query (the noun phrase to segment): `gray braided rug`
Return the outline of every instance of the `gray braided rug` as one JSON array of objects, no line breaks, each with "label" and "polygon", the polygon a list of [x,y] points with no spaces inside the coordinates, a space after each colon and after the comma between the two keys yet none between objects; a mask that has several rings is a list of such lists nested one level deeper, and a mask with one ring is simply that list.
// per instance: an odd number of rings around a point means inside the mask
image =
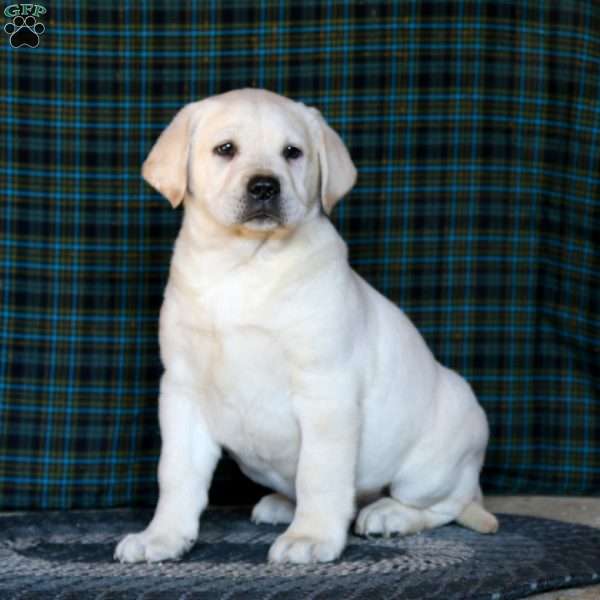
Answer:
[{"label": "gray braided rug", "polygon": [[345,600],[365,598],[371,599],[462,600],[472,599],[503,600],[519,598],[541,591],[600,582],[600,531],[588,527],[522,516],[500,515],[500,530],[496,535],[486,536],[452,525],[415,535],[385,539],[365,539],[352,536],[342,558],[334,563],[308,566],[272,565],[265,562],[268,547],[283,527],[249,523],[249,509],[213,509],[203,516],[199,540],[191,552],[178,562],[124,565],[112,560],[115,543],[126,533],[143,529],[153,513],[146,511],[119,510],[36,513],[0,517],[0,599],[145,599],[326,599]]}]

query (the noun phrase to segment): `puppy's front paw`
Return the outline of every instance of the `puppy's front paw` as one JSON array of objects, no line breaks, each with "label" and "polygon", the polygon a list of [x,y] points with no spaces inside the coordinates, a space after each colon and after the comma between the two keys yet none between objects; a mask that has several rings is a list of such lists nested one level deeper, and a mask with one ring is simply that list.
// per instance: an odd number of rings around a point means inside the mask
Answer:
[{"label": "puppy's front paw", "polygon": [[324,562],[332,561],[339,557],[344,548],[345,544],[344,540],[340,541],[326,538],[321,538],[305,535],[298,535],[286,532],[278,537],[269,550],[269,561],[279,563],[284,562],[299,563]]},{"label": "puppy's front paw", "polygon": [[117,546],[113,558],[123,563],[131,563],[144,561],[153,562],[178,559],[194,545],[195,538],[169,532],[153,532],[149,528],[139,533],[130,534],[123,538]]},{"label": "puppy's front paw", "polygon": [[294,517],[295,507],[293,503],[281,494],[274,493],[265,496],[255,505],[252,512],[251,519],[254,523],[266,523],[270,524],[291,523]]}]

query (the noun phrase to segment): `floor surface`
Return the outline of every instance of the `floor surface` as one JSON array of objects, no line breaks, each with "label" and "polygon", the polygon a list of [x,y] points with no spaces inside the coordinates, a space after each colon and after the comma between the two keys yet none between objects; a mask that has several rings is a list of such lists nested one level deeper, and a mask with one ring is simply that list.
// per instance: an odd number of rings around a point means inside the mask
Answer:
[{"label": "floor surface", "polygon": [[[549,496],[486,496],[485,501],[486,508],[493,512],[501,512],[536,516],[584,524],[595,527],[600,528],[600,497],[571,497]],[[600,585],[546,593],[528,597],[534,600],[600,600]],[[1,514],[17,514],[15,513],[0,513]]]},{"label": "floor surface", "polygon": [[[543,517],[583,524],[600,528],[600,497],[569,497],[547,496],[486,496],[485,501],[486,507],[493,512],[502,512]],[[531,596],[531,600],[600,600],[600,584],[595,586],[552,592]]]}]

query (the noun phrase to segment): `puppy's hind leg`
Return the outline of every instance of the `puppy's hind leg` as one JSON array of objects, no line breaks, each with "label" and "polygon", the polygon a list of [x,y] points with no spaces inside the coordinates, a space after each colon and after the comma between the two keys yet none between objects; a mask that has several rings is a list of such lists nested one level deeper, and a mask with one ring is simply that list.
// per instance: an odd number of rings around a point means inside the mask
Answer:
[{"label": "puppy's hind leg", "polygon": [[453,520],[453,515],[444,510],[442,506],[433,506],[426,509],[422,509],[409,506],[391,497],[384,497],[370,504],[361,510],[356,520],[355,527],[355,532],[360,535],[380,535],[387,537],[393,534],[406,535],[445,524]]},{"label": "puppy's hind leg", "polygon": [[387,537],[393,534],[409,534],[443,525],[453,521],[481,533],[495,533],[498,528],[498,523],[495,517],[484,509],[480,502],[481,492],[465,507],[461,509],[462,504],[455,498],[450,497],[425,508],[419,508],[407,505],[392,497],[381,498],[361,510],[355,524],[355,532],[361,535],[382,535]]},{"label": "puppy's hind leg", "polygon": [[[393,482],[390,487],[391,497],[385,497],[378,500],[362,509],[356,521],[355,532],[361,535],[378,535],[389,536],[393,534],[398,534],[402,535],[415,533],[446,524],[454,520],[465,504],[450,496],[431,504],[427,497],[431,494],[431,490],[427,488],[423,489],[420,495],[413,495],[408,503],[402,485]],[[468,479],[474,475],[466,472],[461,479],[460,484],[468,484]]]},{"label": "puppy's hind leg", "polygon": [[495,533],[498,529],[499,525],[495,516],[483,508],[483,496],[479,486],[475,497],[471,503],[466,506],[466,507],[456,519],[457,522],[463,526],[484,534],[491,533]]}]

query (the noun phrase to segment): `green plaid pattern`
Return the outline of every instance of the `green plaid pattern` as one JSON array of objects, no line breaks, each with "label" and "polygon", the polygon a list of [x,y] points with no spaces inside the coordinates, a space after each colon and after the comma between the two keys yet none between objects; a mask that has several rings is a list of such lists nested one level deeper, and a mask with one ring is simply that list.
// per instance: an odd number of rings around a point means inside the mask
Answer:
[{"label": "green plaid pattern", "polygon": [[[491,439],[483,481],[486,491],[554,493],[596,493],[600,490],[599,305],[598,202],[600,195],[600,8],[596,2],[564,1],[294,2],[47,2],[38,48],[11,47],[8,33],[1,33],[0,173],[3,197],[0,206],[0,509],[101,507],[155,503],[158,452],[157,391],[161,371],[157,340],[158,314],[172,246],[182,217],[140,179],[140,166],[157,135],[185,102],[243,86],[265,87],[318,107],[347,142],[359,170],[359,182],[332,218],[349,244],[353,267],[410,315],[440,360],[468,377],[490,417]],[[217,476],[218,484],[240,476],[226,462]]]}]

